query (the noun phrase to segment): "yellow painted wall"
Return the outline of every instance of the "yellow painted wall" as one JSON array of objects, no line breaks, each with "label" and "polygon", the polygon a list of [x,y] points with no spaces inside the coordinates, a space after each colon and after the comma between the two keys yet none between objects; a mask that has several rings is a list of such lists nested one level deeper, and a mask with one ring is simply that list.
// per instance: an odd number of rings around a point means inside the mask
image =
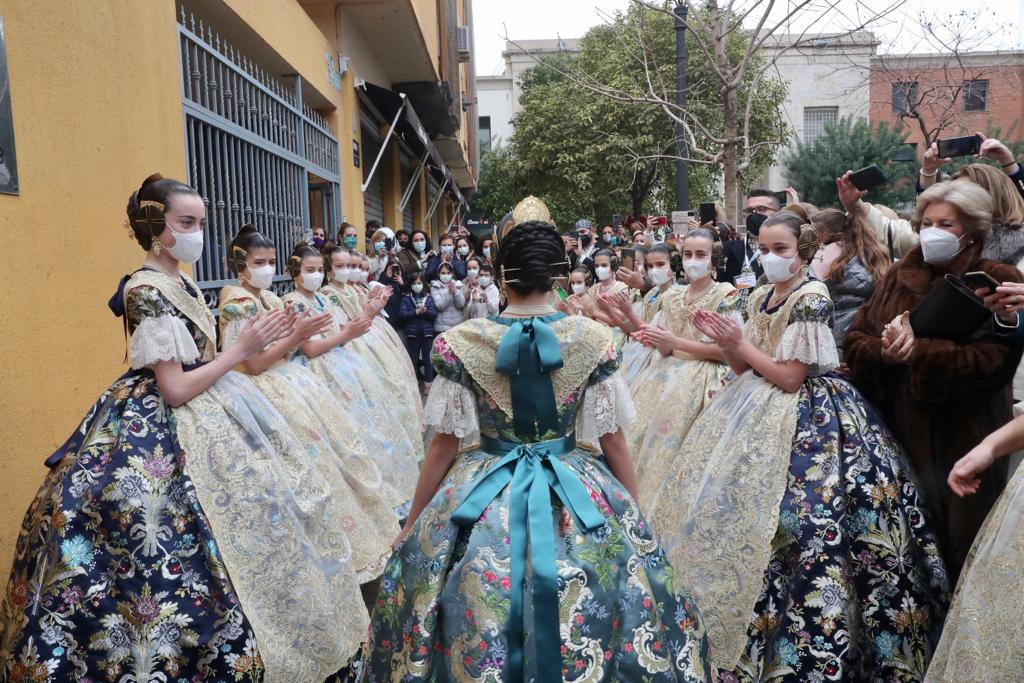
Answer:
[{"label": "yellow painted wall", "polygon": [[0,581],[6,583],[18,527],[45,474],[43,459],[65,440],[100,393],[125,369],[122,324],[105,307],[121,276],[141,264],[144,254],[123,226],[127,198],[152,171],[184,178],[185,155],[174,0],[83,2],[55,2],[0,0],[8,58],[21,195],[0,195],[0,323],[5,335],[0,350],[0,547]]},{"label": "yellow painted wall", "polygon": [[437,4],[438,0],[410,0],[421,30],[425,44],[430,55],[432,63],[436,71],[439,64],[440,47],[438,38],[439,34],[439,16]]}]

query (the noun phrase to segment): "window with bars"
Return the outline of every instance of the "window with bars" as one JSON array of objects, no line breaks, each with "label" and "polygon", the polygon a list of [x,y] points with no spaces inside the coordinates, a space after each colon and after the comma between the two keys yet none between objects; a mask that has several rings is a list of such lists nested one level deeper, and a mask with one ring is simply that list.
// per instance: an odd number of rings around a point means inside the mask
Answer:
[{"label": "window with bars", "polygon": [[478,140],[481,151],[489,150],[491,146],[491,120],[489,116],[480,116],[478,122]]},{"label": "window with bars", "polygon": [[899,82],[892,84],[892,112],[898,114],[909,114],[916,108],[918,95],[918,82]]},{"label": "window with bars", "polygon": [[838,118],[838,107],[833,106],[829,107],[804,107],[804,114],[803,137],[805,145],[811,145],[820,137],[824,134],[826,126],[836,122]]},{"label": "window with bars", "polygon": [[989,81],[986,79],[977,79],[964,81],[963,88],[963,93],[964,111],[985,111],[987,108],[987,96]]}]

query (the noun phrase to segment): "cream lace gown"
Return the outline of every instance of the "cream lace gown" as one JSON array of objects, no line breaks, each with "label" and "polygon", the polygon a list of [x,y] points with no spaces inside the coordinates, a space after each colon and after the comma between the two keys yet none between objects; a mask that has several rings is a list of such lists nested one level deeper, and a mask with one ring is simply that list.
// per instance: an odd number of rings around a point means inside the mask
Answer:
[{"label": "cream lace gown", "polygon": [[1024,595],[1021,578],[1024,565],[1024,468],[1019,467],[985,521],[973,545],[959,580],[938,648],[928,671],[927,683],[945,683],[955,681],[1024,681]]},{"label": "cream lace gown", "polygon": [[[648,347],[633,339],[628,339],[624,344],[622,350],[622,373],[628,386],[634,387],[636,378],[659,355],[657,349]],[[663,303],[668,294],[679,289],[679,285],[673,284],[664,290],[654,288],[640,299],[638,312],[641,319],[645,324],[655,326],[663,324]]]},{"label": "cream lace gown", "polygon": [[[399,532],[398,518],[394,510],[405,502],[401,494],[385,482],[361,435],[362,431],[343,405],[309,369],[283,358],[265,371],[250,378],[283,416],[311,453],[315,454],[313,461],[329,487],[333,506],[341,513],[339,533],[347,536],[358,581],[365,584],[379,576],[391,551],[390,542]],[[221,289],[220,308],[221,343],[224,349],[233,346],[247,323],[264,311],[284,309],[284,303],[272,292],[264,290],[258,298],[240,286],[228,286]]]},{"label": "cream lace gown", "polygon": [[[639,417],[627,430],[627,437],[636,466],[639,496],[643,507],[650,503],[668,472],[675,471],[677,461],[682,457],[681,446],[695,419],[733,376],[728,364],[698,358],[678,351],[667,357],[654,350],[655,355],[631,385],[631,394]],[[742,326],[742,301],[736,289],[729,283],[715,283],[697,301],[687,302],[689,286],[676,287],[665,293],[660,308],[661,323],[673,334],[688,340],[706,343],[711,341],[692,324],[693,313],[701,309],[714,311],[731,318]]]},{"label": "cream lace gown", "polygon": [[[361,426],[363,440],[374,457],[386,483],[399,492],[407,502],[413,494],[423,453],[422,437],[415,428],[402,424],[395,408],[395,399],[382,384],[374,368],[364,357],[345,345],[333,349],[315,358],[309,359],[298,350],[290,360],[310,368],[317,377],[325,383],[355,423]],[[301,312],[309,310],[319,313],[332,313],[332,321],[327,335],[337,334],[341,328],[334,304],[318,292],[311,298],[293,290],[282,299]]]},{"label": "cream lace gown", "polygon": [[824,284],[808,280],[775,309],[767,306],[773,287],[760,287],[750,295],[745,335],[752,344],[779,362],[797,360],[811,367],[807,379],[795,393],[787,393],[749,369],[725,387],[695,421],[649,506],[650,518],[683,585],[690,586],[705,615],[714,663],[725,681],[919,681],[924,677],[945,613],[948,596],[947,577],[925,509],[904,454],[875,411],[846,380],[828,372],[839,363],[830,330],[832,304]]}]

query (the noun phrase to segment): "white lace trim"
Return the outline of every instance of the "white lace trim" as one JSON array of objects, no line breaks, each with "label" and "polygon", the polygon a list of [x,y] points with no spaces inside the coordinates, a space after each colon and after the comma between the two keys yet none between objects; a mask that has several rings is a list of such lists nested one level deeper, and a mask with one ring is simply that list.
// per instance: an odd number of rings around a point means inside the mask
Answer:
[{"label": "white lace trim", "polygon": [[627,386],[620,373],[617,372],[606,379],[586,388],[577,422],[578,439],[582,442],[596,444],[599,437],[615,432],[631,423],[636,417],[636,412]]},{"label": "white lace trim", "polygon": [[479,431],[479,427],[476,409],[475,397],[470,389],[439,375],[432,384],[424,410],[425,424],[439,433],[451,434],[461,439]]},{"label": "white lace trim", "polygon": [[129,349],[129,360],[133,369],[138,369],[156,364],[161,361],[172,360],[184,363],[195,362],[201,355],[183,320],[169,314],[165,314],[155,317],[148,317],[143,319],[132,334]]},{"label": "white lace trim", "polygon": [[812,375],[825,373],[840,365],[834,338],[830,329],[825,323],[814,321],[801,321],[788,324],[776,352],[775,359],[779,361],[796,360],[812,366]]},{"label": "white lace trim", "polygon": [[233,320],[226,323],[223,328],[221,334],[221,346],[224,351],[231,348],[237,341],[249,320],[248,318]]}]

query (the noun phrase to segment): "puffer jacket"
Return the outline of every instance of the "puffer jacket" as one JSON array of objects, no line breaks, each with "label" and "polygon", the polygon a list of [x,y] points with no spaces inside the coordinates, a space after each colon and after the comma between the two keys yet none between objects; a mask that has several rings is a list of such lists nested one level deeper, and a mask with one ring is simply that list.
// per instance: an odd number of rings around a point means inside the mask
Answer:
[{"label": "puffer jacket", "polygon": [[835,318],[833,328],[833,334],[841,358],[844,338],[858,311],[871,296],[875,288],[875,283],[871,274],[855,255],[845,266],[841,280],[835,282],[830,279],[825,281],[834,304],[835,312]]},{"label": "puffer jacket", "polygon": [[455,285],[454,292],[450,291],[448,285],[442,283],[436,279],[431,285],[431,295],[438,312],[434,325],[434,329],[438,334],[460,324],[464,320],[463,312],[466,302],[465,285],[460,281],[454,281]]}]

